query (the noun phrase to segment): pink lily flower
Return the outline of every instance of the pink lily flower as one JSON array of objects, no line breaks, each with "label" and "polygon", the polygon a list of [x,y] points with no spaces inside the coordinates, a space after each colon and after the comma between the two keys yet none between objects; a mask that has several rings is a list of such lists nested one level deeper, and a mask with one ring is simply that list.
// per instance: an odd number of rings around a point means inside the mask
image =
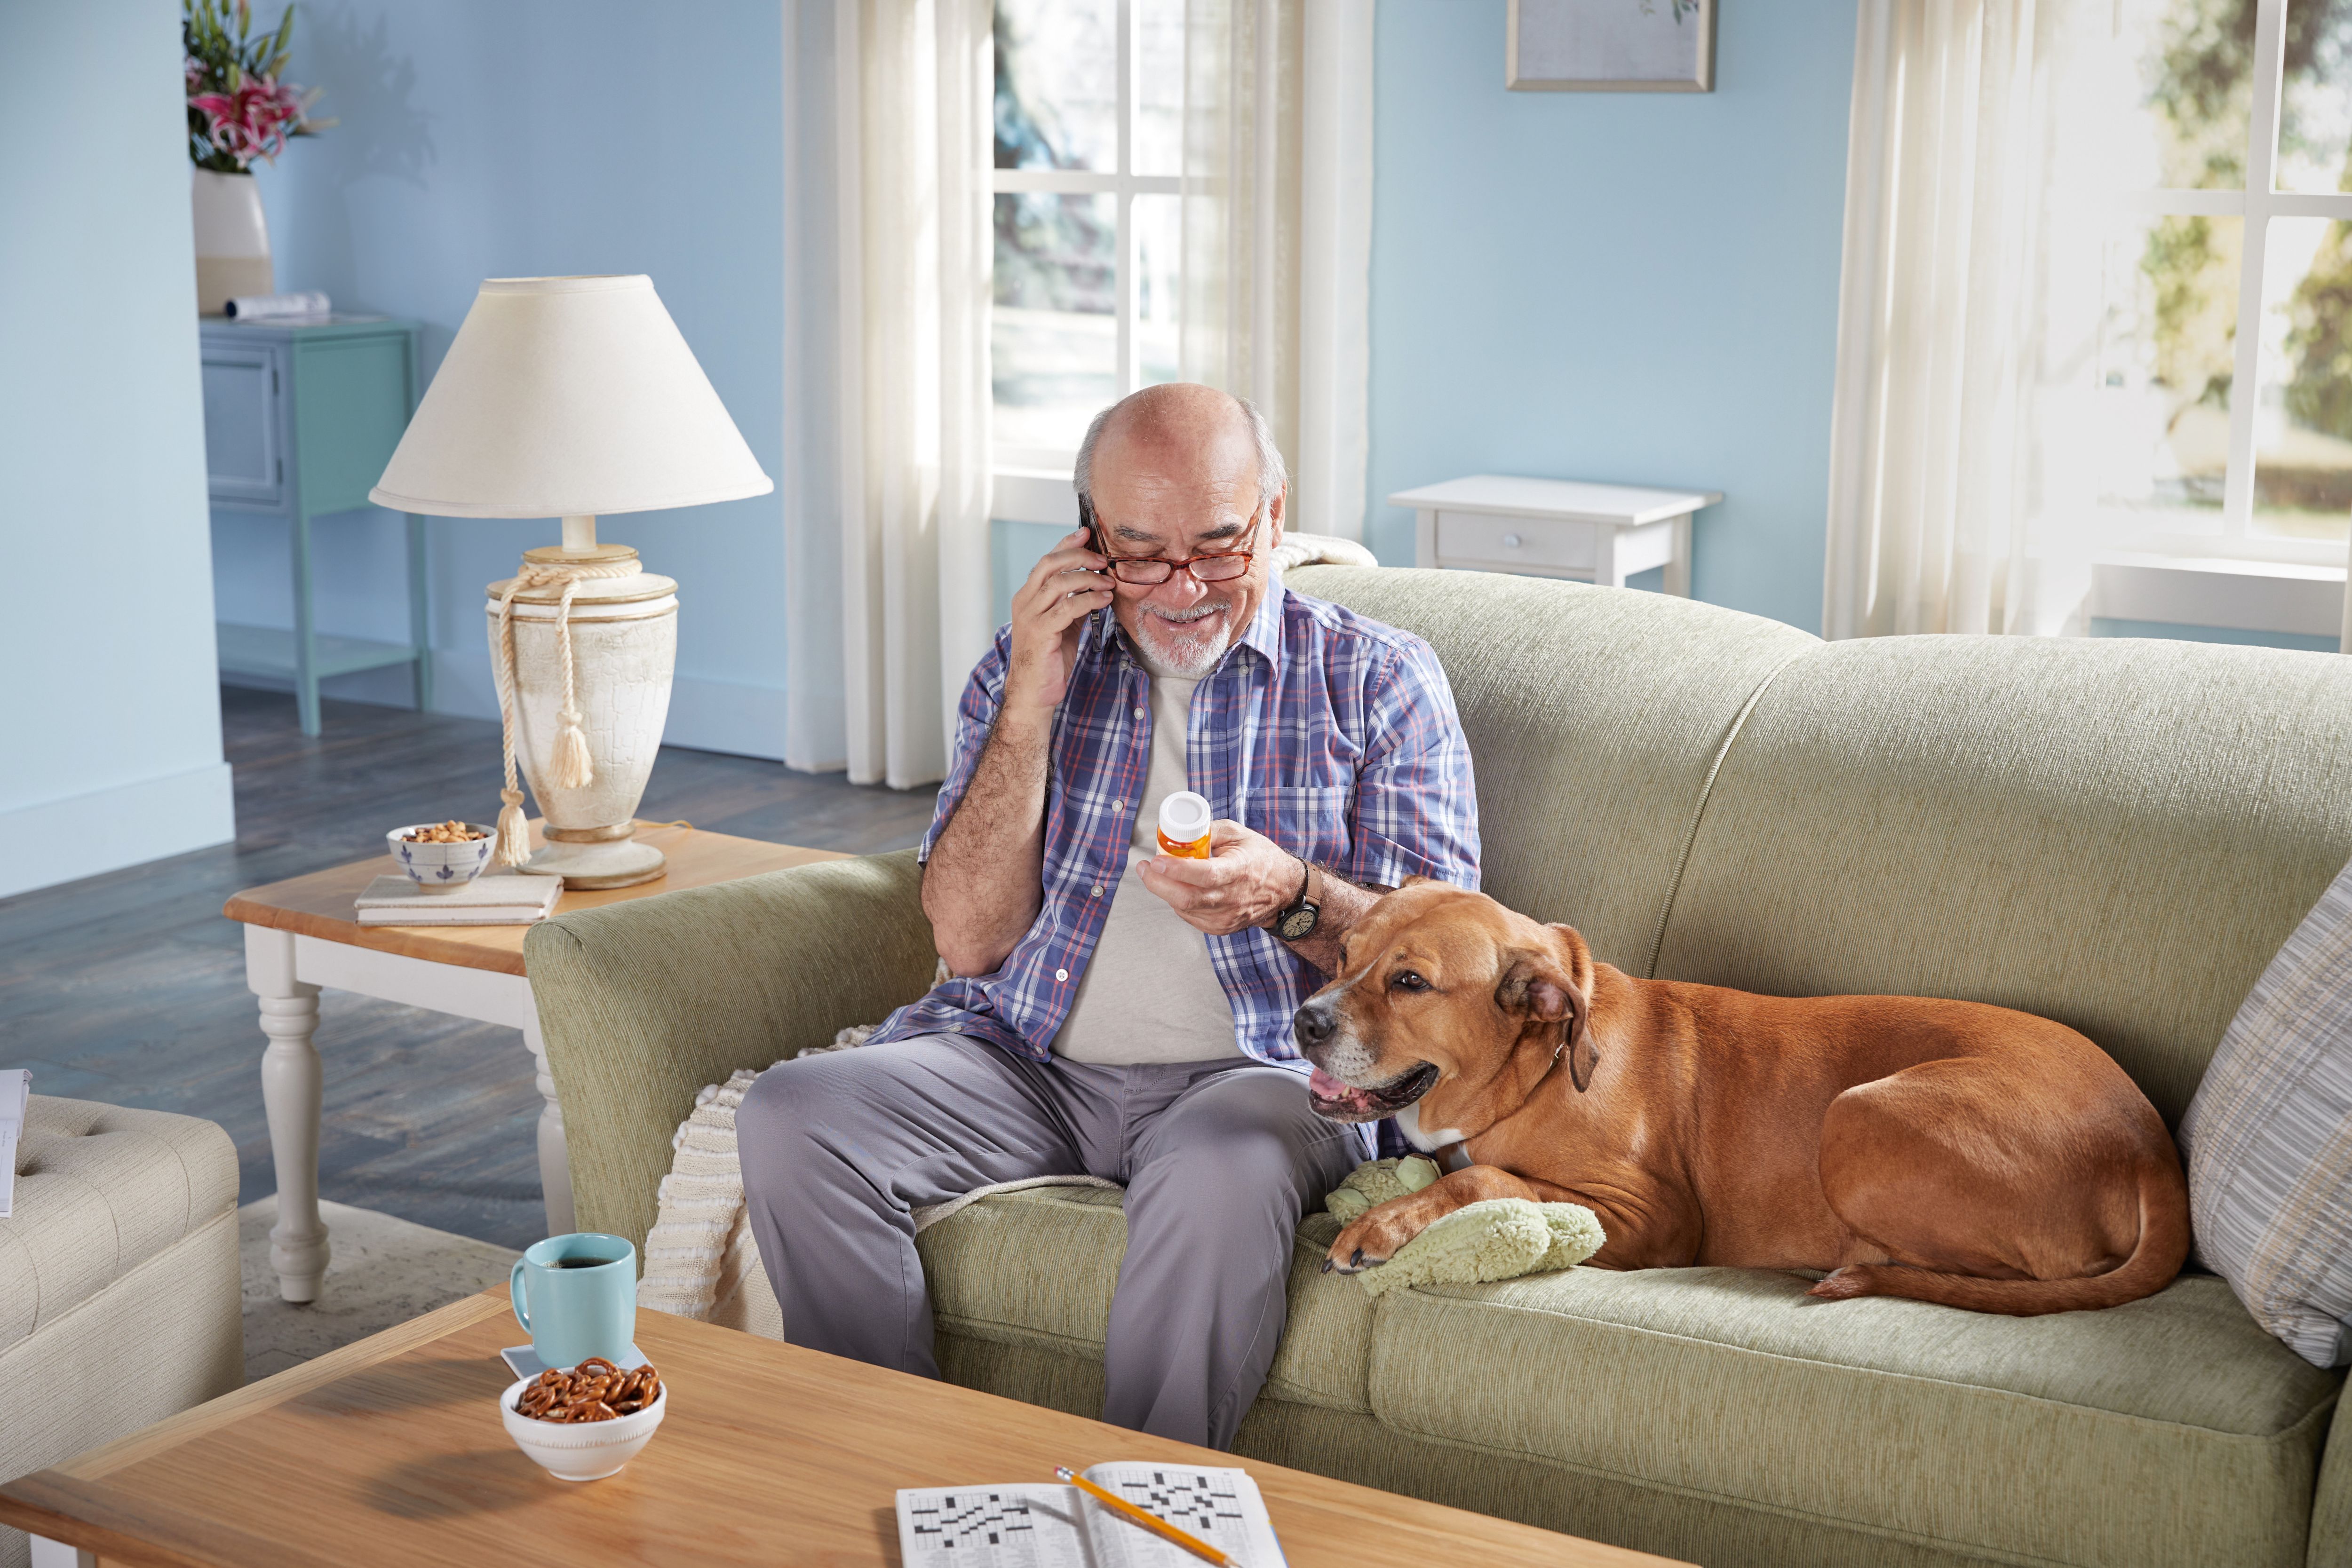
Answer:
[{"label": "pink lily flower", "polygon": [[244,167],[257,158],[273,161],[291,133],[302,127],[306,102],[297,89],[267,78],[247,77],[232,92],[191,95],[187,102],[207,117],[207,139]]}]

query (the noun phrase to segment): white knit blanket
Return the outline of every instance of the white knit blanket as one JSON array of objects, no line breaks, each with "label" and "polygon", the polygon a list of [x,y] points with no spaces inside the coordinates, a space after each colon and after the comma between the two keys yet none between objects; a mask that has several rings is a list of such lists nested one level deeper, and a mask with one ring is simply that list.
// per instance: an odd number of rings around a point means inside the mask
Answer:
[{"label": "white knit blanket", "polygon": [[[660,1182],[658,1218],[647,1237],[637,1297],[639,1305],[778,1339],[784,1337],[782,1315],[747,1220],[735,1124],[736,1111],[759,1072],[747,1068],[698,1092],[695,1108],[675,1134],[672,1171]],[[1080,1186],[1116,1188],[1118,1184],[1089,1176],[1048,1176],[985,1186],[913,1212],[918,1234],[982,1197],[1044,1186]],[[815,1048],[803,1055],[862,1045],[875,1025],[842,1030],[832,1046]]]},{"label": "white knit blanket", "polygon": [[1274,570],[1279,573],[1303,565],[1322,564],[1366,568],[1378,567],[1379,561],[1369,549],[1357,541],[1331,536],[1288,531],[1273,553]]}]

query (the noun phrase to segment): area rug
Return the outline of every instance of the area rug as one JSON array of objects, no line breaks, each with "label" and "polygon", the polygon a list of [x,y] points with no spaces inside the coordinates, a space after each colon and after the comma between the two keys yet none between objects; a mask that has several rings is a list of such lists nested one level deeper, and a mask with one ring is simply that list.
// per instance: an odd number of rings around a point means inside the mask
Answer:
[{"label": "area rug", "polygon": [[257,1380],[508,1280],[518,1253],[505,1248],[428,1228],[373,1211],[324,1201],[319,1207],[330,1231],[331,1256],[317,1301],[300,1306],[281,1301],[269,1260],[269,1230],[275,1222],[275,1195],[241,1207],[238,1219],[247,1380]]}]

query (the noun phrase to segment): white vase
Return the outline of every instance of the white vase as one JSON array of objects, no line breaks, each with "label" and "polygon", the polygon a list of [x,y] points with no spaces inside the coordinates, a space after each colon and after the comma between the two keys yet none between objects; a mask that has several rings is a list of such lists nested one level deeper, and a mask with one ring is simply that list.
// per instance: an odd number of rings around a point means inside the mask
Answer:
[{"label": "white vase", "polygon": [[[527,589],[514,600],[516,752],[521,771],[545,820],[547,845],[530,858],[529,872],[563,876],[568,889],[628,886],[663,874],[666,858],[655,847],[632,841],[632,821],[661,742],[674,671],[677,601],[674,580],[640,571],[635,575],[584,580],[576,589],[570,619],[575,694],[594,770],[591,783],[578,789],[549,786],[562,701],[562,662],[556,630],[561,612],[561,588]],[[525,560],[537,565],[635,560],[633,549],[606,545],[573,552],[551,548],[526,551]],[[507,583],[488,584],[487,603],[494,664],[498,657],[499,602]]]},{"label": "white vase", "polygon": [[248,172],[227,173],[194,167],[192,193],[196,279],[200,315],[222,316],[230,298],[275,293],[268,224],[255,178]]}]

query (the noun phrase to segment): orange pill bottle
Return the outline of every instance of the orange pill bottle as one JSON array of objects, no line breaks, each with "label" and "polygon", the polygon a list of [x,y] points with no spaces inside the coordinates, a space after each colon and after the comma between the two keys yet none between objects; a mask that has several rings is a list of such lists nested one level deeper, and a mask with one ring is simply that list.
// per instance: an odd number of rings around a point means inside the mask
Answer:
[{"label": "orange pill bottle", "polygon": [[1158,838],[1161,849],[1171,856],[1205,860],[1211,858],[1212,809],[1203,796],[1188,790],[1172,793],[1162,800],[1159,811]]}]

